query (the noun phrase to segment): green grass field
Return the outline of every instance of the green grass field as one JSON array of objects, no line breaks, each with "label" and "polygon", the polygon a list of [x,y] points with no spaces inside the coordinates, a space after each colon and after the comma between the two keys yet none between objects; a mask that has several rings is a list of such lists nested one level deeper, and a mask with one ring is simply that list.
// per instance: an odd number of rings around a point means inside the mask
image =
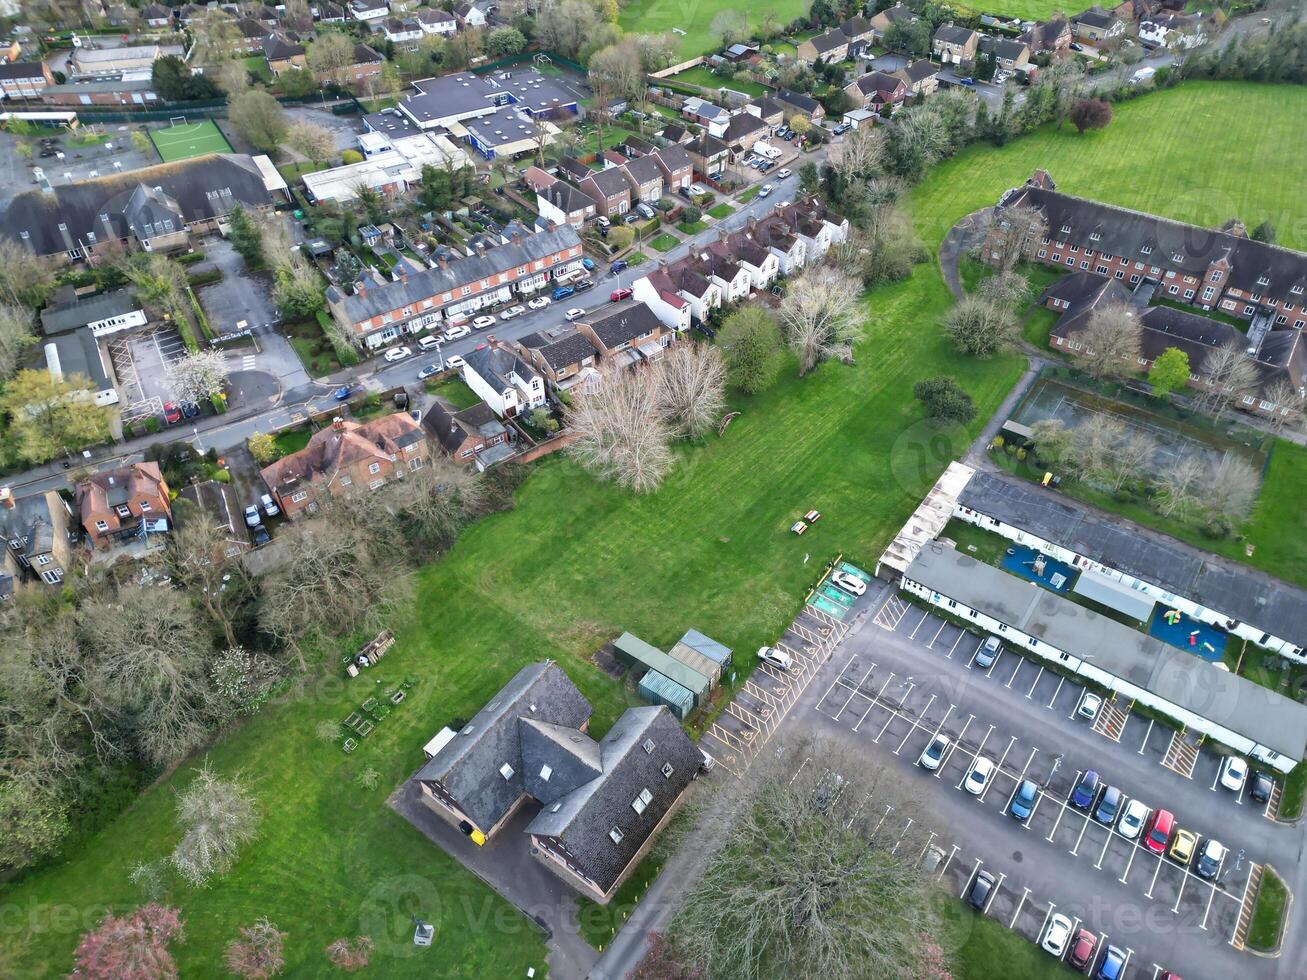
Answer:
[{"label": "green grass field", "polygon": [[721,10],[742,9],[748,14],[750,26],[758,26],[768,12],[773,13],[778,23],[783,25],[808,12],[811,0],[781,0],[756,6],[736,3],[731,0],[709,0],[696,4],[685,4],[672,0],[632,0],[620,13],[618,23],[627,33],[659,33],[676,29],[684,31],[684,35],[678,34],[680,57],[687,59],[717,50],[720,45],[710,32],[711,21]]},{"label": "green grass field", "polygon": [[[385,797],[421,763],[421,745],[451,718],[471,716],[524,662],[556,657],[596,707],[591,732],[601,738],[629,696],[585,660],[603,642],[625,628],[664,648],[691,625],[742,651],[773,640],[792,617],[821,562],[839,552],[870,565],[946,464],[963,449],[1021,374],[1024,361],[1014,356],[979,362],[958,357],[935,326],[951,301],[935,266],[926,263],[906,282],[878,289],[867,297],[867,333],[853,366],[832,363],[799,380],[791,364],[771,391],[733,404],[742,413],[724,435],[681,450],[678,464],[658,493],[638,498],[597,482],[562,457],[541,462],[518,492],[516,508],[471,527],[448,556],[420,571],[412,615],[394,621],[398,645],[365,679],[339,680],[334,650],[301,691],[272,704],[212,747],[207,755],[218,773],[244,772],[261,804],[261,834],[228,875],[200,891],[177,885],[168,897],[184,911],[188,941],[175,949],[183,977],[222,977],[221,950],[241,926],[265,914],[287,933],[287,977],[325,976],[323,949],[335,937],[367,933],[377,942],[371,973],[388,977],[503,977],[543,971],[545,946],[530,924],[384,806]],[[1043,166],[1049,167],[1063,189],[1186,219],[1271,218],[1288,240],[1299,222],[1307,165],[1292,134],[1307,108],[1307,91],[1294,87],[1189,83],[1121,106],[1110,128],[1087,136],[1044,131],[997,150],[977,147],[941,167],[910,195],[917,224],[932,250],[949,224]],[[2,889],[1,973],[18,978],[65,976],[77,938],[109,906],[126,910],[142,900],[127,878],[134,863],[162,858],[177,841],[172,792],[190,778],[191,766],[159,784],[67,860]],[[351,756],[313,738],[317,722],[342,719],[368,695],[378,677],[388,684],[408,673],[421,683]],[[997,975],[1003,962],[1022,964],[1012,976],[1047,977],[1046,957],[988,922],[960,941],[958,976],[978,979]],[[955,375],[975,400],[980,415],[969,432],[943,433],[925,425],[910,391],[915,380],[939,374]],[[1275,453],[1259,513],[1303,523],[1307,454],[1278,468]],[[411,946],[410,912],[437,925],[436,944],[424,952]],[[810,507],[826,515],[800,540],[787,532],[790,522]],[[366,766],[383,774],[376,790],[361,790],[352,780]],[[1289,561],[1294,545],[1269,541],[1257,551]],[[1194,128],[1220,132],[1221,139],[1194,140]],[[1247,181],[1248,172],[1276,173],[1275,181]]]},{"label": "green grass field", "polygon": [[1267,866],[1264,871],[1258,891],[1246,941],[1249,948],[1266,951],[1274,950],[1279,944],[1281,937],[1281,927],[1288,895],[1285,884],[1273,868]]},{"label": "green grass field", "polygon": [[698,66],[670,77],[667,81],[680,82],[701,86],[715,90],[725,87],[753,96],[761,96],[771,91],[767,86],[747,78],[741,77],[728,80],[716,75],[704,66]]},{"label": "green grass field", "polygon": [[213,153],[231,153],[232,148],[214,122],[206,119],[151,130],[150,137],[164,162],[174,162]]}]

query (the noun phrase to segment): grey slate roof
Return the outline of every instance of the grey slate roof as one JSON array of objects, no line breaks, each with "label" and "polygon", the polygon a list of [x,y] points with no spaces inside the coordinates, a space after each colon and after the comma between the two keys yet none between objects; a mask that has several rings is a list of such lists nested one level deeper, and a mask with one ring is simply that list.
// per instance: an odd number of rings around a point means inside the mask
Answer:
[{"label": "grey slate roof", "polygon": [[526,792],[547,807],[603,774],[599,744],[575,728],[546,723],[533,718],[521,718],[520,723],[521,752]]},{"label": "grey slate roof", "polygon": [[977,34],[973,29],[950,24],[940,25],[934,35],[934,40],[957,45],[966,45]]},{"label": "grey slate roof", "polygon": [[628,173],[637,185],[643,186],[655,182],[661,182],[663,178],[662,171],[652,157],[648,156],[630,158],[624,166]]},{"label": "grey slate roof", "polygon": [[604,194],[606,198],[630,192],[630,185],[624,176],[618,168],[611,168],[604,170],[591,172],[588,178]]},{"label": "grey slate roof", "polygon": [[516,373],[524,382],[536,376],[536,372],[513,352],[501,347],[487,347],[469,352],[464,357],[467,368],[474,371],[489,385],[497,390],[505,390],[514,386],[507,378],[508,373]]},{"label": "grey slate roof", "polygon": [[642,302],[630,302],[613,307],[600,317],[586,321],[603,344],[611,350],[639,337],[647,335],[659,329],[662,323],[649,306]]},{"label": "grey slate roof", "polygon": [[305,50],[302,45],[279,34],[273,34],[263,40],[262,46],[265,58],[270,61],[281,60],[288,60],[296,56],[301,56],[305,54]]},{"label": "grey slate roof", "polygon": [[727,144],[732,144],[750,135],[767,129],[766,123],[760,118],[748,113],[740,113],[732,117],[721,137]]},{"label": "grey slate roof", "polygon": [[1188,598],[1216,611],[1303,646],[1307,646],[1307,592],[1247,567],[1223,561],[1173,540],[1142,534],[1121,522],[1102,520],[1042,488],[978,471],[958,496],[959,505],[1023,529],[1127,575],[1153,583],[1171,593]]},{"label": "grey slate roof", "polygon": [[981,44],[985,49],[999,58],[1014,60],[1018,59],[1022,53],[1028,50],[1027,45],[1022,41],[1005,38],[986,38],[987,44]]},{"label": "grey slate roof", "polygon": [[86,325],[92,322],[123,315],[141,309],[141,305],[129,289],[119,289],[79,299],[75,298],[43,309],[40,314],[43,334],[49,335],[66,332]]},{"label": "grey slate roof", "polygon": [[1106,29],[1117,22],[1117,18],[1100,7],[1092,7],[1072,17],[1072,23],[1084,23],[1099,29]]},{"label": "grey slate roof", "polygon": [[939,74],[943,68],[926,59],[920,59],[904,67],[900,71],[911,83],[917,83]]},{"label": "grey slate roof", "polygon": [[774,100],[781,103],[785,107],[798,109],[808,114],[815,112],[822,107],[817,100],[807,95],[785,89],[775,92]]},{"label": "grey slate roof", "polygon": [[668,173],[674,173],[680,170],[693,168],[693,162],[684,146],[676,143],[659,149],[653,156],[658,160]]},{"label": "grey slate roof", "polygon": [[437,399],[423,417],[422,426],[448,452],[453,453],[461,446],[465,438],[475,435],[487,438],[503,433],[505,428],[492,409],[483,401],[456,412],[451,412]]},{"label": "grey slate roof", "polygon": [[810,40],[819,57],[829,52],[848,44],[849,38],[837,28],[811,38]]},{"label": "grey slate roof", "polygon": [[542,191],[538,192],[547,202],[569,215],[584,211],[595,206],[595,200],[576,187],[566,181],[560,179]]},{"label": "grey slate roof", "polygon": [[577,331],[573,330],[568,333],[554,338],[542,333],[535,333],[522,338],[520,342],[525,346],[536,351],[552,369],[556,371],[575,365],[579,365],[584,359],[597,357],[598,352],[589,338]]},{"label": "grey slate roof", "polygon": [[12,63],[0,63],[0,79],[11,80],[35,80],[44,78],[43,66],[41,62],[16,62]]},{"label": "grey slate roof", "polygon": [[[46,493],[37,492],[24,496],[14,496],[12,507],[0,506],[0,534],[5,540],[0,547],[8,547],[7,542],[17,540],[23,544],[21,550],[25,556],[31,558],[51,550],[53,543],[52,531],[55,517],[51,512],[49,499]],[[64,515],[66,524],[67,511]]]},{"label": "grey slate roof", "polygon": [[48,337],[33,349],[39,352],[40,365],[45,368],[52,367],[50,353],[52,348],[57,357],[59,373],[66,378],[77,375],[90,381],[96,392],[115,387],[107,373],[97,340],[89,330],[78,330]]}]

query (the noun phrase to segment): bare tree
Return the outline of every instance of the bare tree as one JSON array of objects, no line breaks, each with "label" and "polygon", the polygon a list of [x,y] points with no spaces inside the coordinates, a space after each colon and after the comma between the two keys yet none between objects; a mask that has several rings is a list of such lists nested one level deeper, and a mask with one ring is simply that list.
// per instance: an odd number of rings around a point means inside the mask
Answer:
[{"label": "bare tree", "polygon": [[[670,936],[683,965],[722,980],[753,980],[766,977],[921,977],[920,933],[936,933],[933,888],[918,864],[930,838],[920,805],[889,770],[873,766],[832,742],[789,746],[787,753],[761,755],[739,781],[723,789],[699,813],[694,832],[706,866],[670,923]],[[894,831],[879,832],[886,807],[894,809]],[[823,761],[794,771],[793,759],[802,755]],[[898,831],[907,824],[912,829],[900,840]]]},{"label": "bare tree", "polygon": [[381,497],[380,505],[394,515],[397,525],[402,528],[402,540],[422,559],[450,545],[465,526],[483,513],[487,498],[484,476],[443,457],[410,474],[404,480],[390,485]]},{"label": "bare tree", "polygon": [[945,324],[957,348],[964,353],[979,357],[988,357],[1013,345],[1018,337],[1018,323],[1011,309],[983,297],[971,295],[965,297],[950,310],[946,317]]},{"label": "bare tree", "polygon": [[330,130],[312,123],[301,120],[296,120],[290,124],[285,141],[288,146],[300,153],[315,165],[332,157],[335,150],[335,140]]},{"label": "bare tree", "polygon": [[1212,518],[1227,521],[1231,524],[1240,524],[1251,515],[1260,482],[1259,476],[1255,468],[1242,458],[1227,452],[1202,480],[1197,483],[1195,495]]},{"label": "bare tree", "polygon": [[886,154],[886,141],[883,129],[867,126],[863,126],[848,133],[843,142],[835,147],[828,160],[828,165],[834,168],[846,184],[855,180],[868,178],[880,172],[883,168]]},{"label": "bare tree", "polygon": [[720,10],[713,18],[709,27],[709,34],[714,37],[724,46],[746,38],[749,30],[747,16],[743,11],[731,8]]},{"label": "bare tree", "polygon": [[231,124],[237,132],[259,150],[270,152],[277,151],[288,135],[289,123],[285,110],[270,93],[260,88],[254,88],[241,93],[231,100],[228,115]]},{"label": "bare tree", "polygon": [[172,941],[184,941],[184,927],[179,910],[151,903],[137,909],[129,916],[117,917],[110,913],[106,914],[97,927],[82,937],[75,953],[75,968],[70,976],[86,980],[171,980],[178,976],[177,966],[168,948]]},{"label": "bare tree", "polygon": [[269,656],[237,645],[228,648],[214,657],[208,670],[212,686],[212,702],[214,713],[218,720],[227,721],[239,715],[253,713],[266,701],[283,675],[282,667]]},{"label": "bare tree", "polygon": [[1111,489],[1115,494],[1132,478],[1148,473],[1149,465],[1156,455],[1158,448],[1156,441],[1144,432],[1134,431],[1118,441],[1105,460],[1102,472],[1107,477]]},{"label": "bare tree", "polygon": [[162,253],[124,253],[115,266],[135,288],[138,297],[144,304],[170,316],[175,321],[181,321],[188,315],[189,301],[186,292],[187,280],[184,272],[178,264]]},{"label": "bare tree", "polygon": [[328,959],[334,966],[351,972],[367,966],[373,949],[373,940],[366,935],[352,938],[337,938],[326,948],[325,953]]},{"label": "bare tree", "polygon": [[1273,434],[1281,434],[1285,428],[1296,428],[1304,414],[1304,397],[1301,389],[1286,378],[1280,378],[1267,386],[1262,395],[1262,399],[1275,406],[1274,413],[1269,420]]},{"label": "bare tree", "polygon": [[1201,462],[1195,457],[1188,455],[1181,457],[1161,472],[1156,481],[1158,493],[1158,510],[1167,517],[1187,511],[1195,502],[1200,489],[1200,483],[1206,478],[1207,474]]},{"label": "bare tree", "polygon": [[33,332],[33,319],[29,311],[18,307],[0,304],[0,383],[11,377],[20,365],[23,351],[36,342]]},{"label": "bare tree", "polygon": [[1142,330],[1138,319],[1130,308],[1122,303],[1093,309],[1080,339],[1084,346],[1083,358],[1094,378],[1119,377],[1137,369],[1142,340]]},{"label": "bare tree", "polygon": [[629,371],[617,369],[604,373],[599,384],[586,393],[577,395],[565,414],[567,425],[575,439],[567,449],[581,464],[603,478],[640,493],[652,492],[674,464],[669,445],[673,432],[662,402],[661,384],[655,371]]},{"label": "bare tree", "polygon": [[50,261],[35,254],[29,248],[17,241],[9,239],[0,239],[0,301],[21,308],[32,308],[41,306],[54,287],[55,271]]},{"label": "bare tree", "polygon": [[353,38],[343,33],[323,31],[307,46],[306,57],[309,68],[319,78],[343,86],[347,77],[346,69],[355,62],[355,43]]},{"label": "bare tree", "polygon": [[1030,279],[1012,270],[1003,270],[988,277],[980,284],[979,294],[984,298],[1003,307],[1013,310],[1019,310],[1029,300],[1031,289]]},{"label": "bare tree", "polygon": [[174,511],[176,523],[168,537],[165,551],[171,575],[215,625],[222,630],[227,646],[236,647],[235,622],[242,608],[251,596],[252,584],[242,565],[229,551],[231,545],[225,528],[220,528],[206,511],[186,501],[178,501]]},{"label": "bare tree", "polygon": [[252,925],[240,928],[240,938],[231,941],[226,948],[224,962],[228,971],[246,980],[266,980],[281,973],[285,965],[283,946],[287,934],[278,930],[276,926],[265,917],[258,920]]},{"label": "bare tree", "polygon": [[180,401],[196,403],[208,400],[222,392],[228,372],[226,356],[221,350],[209,349],[186,354],[169,365],[166,374],[166,383],[173,397]]},{"label": "bare tree", "polygon": [[1118,418],[1101,413],[1093,413],[1071,431],[1071,455],[1068,461],[1080,477],[1111,483],[1112,478],[1111,469],[1111,459],[1124,436],[1124,425]]},{"label": "bare tree", "polygon": [[212,876],[224,874],[238,858],[240,848],[255,839],[258,821],[252,796],[238,778],[223,779],[216,775],[206,761],[189,784],[177,794],[178,821],[184,829],[183,835],[171,854],[171,861],[179,873],[194,886],[203,886]]},{"label": "bare tree", "polygon": [[1199,374],[1204,384],[1204,390],[1197,400],[1199,409],[1210,414],[1218,415],[1226,409],[1233,400],[1240,399],[1255,388],[1259,379],[1258,371],[1254,363],[1241,348],[1238,342],[1233,341],[1211,351],[1203,359]]},{"label": "bare tree", "polygon": [[1048,234],[1047,221],[1039,210],[1024,204],[988,211],[984,221],[985,242],[991,262],[1001,271],[1011,271],[1023,257],[1029,247]]},{"label": "bare tree", "polygon": [[806,270],[789,284],[779,310],[788,343],[798,357],[800,376],[805,375],[826,358],[849,353],[862,331],[861,285],[856,279],[829,266],[816,266]]},{"label": "bare tree", "polygon": [[720,351],[716,347],[684,341],[670,348],[657,368],[657,377],[661,387],[661,399],[664,411],[676,434],[697,438],[706,433],[723,415],[725,408],[726,367]]}]

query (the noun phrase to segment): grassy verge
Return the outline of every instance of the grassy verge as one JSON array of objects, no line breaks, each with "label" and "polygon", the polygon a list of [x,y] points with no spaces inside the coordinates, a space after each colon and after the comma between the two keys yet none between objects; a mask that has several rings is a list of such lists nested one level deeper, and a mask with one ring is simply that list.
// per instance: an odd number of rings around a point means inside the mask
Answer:
[{"label": "grassy verge", "polygon": [[1075,972],[992,918],[976,913],[951,894],[941,892],[938,899],[938,910],[943,926],[940,939],[942,947],[951,954],[953,980],[990,980],[1000,975],[1007,980],[1056,980],[1074,977]]},{"label": "grassy verge", "polygon": [[1028,312],[1022,324],[1022,335],[1025,340],[1041,351],[1047,350],[1049,346],[1051,331],[1059,318],[1060,314],[1046,307],[1036,306]]},{"label": "grassy verge", "polygon": [[458,409],[468,408],[480,401],[478,397],[459,376],[452,376],[435,382],[428,382],[426,389],[429,393],[439,396]]},{"label": "grassy verge", "polygon": [[662,233],[649,242],[650,247],[660,252],[667,252],[676,246],[679,241],[675,236],[669,233]]},{"label": "grassy verge", "polygon": [[706,222],[701,220],[693,222],[686,221],[680,222],[677,226],[679,230],[688,235],[696,234],[703,231],[708,227]]},{"label": "grassy verge", "polygon": [[743,204],[750,202],[758,195],[761,189],[761,184],[756,184],[751,186],[739,195],[737,199],[738,203]]},{"label": "grassy verge", "polygon": [[1278,947],[1281,940],[1282,925],[1288,898],[1287,889],[1283,881],[1271,866],[1266,865],[1259,885],[1246,942],[1249,947],[1263,951],[1271,951]]},{"label": "grassy verge", "polygon": [[718,219],[722,219],[735,212],[735,208],[729,203],[723,202],[707,210],[707,214],[712,217]]},{"label": "grassy verge", "polygon": [[313,433],[308,425],[281,430],[273,436],[273,441],[281,456],[289,455],[304,449],[307,445]]}]

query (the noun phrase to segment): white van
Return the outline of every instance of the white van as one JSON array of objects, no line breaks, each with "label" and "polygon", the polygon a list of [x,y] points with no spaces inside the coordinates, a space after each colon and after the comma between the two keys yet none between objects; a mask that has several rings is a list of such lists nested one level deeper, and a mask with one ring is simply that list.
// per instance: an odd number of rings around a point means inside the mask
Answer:
[{"label": "white van", "polygon": [[781,155],[781,151],[777,148],[765,142],[759,141],[753,145],[752,152],[769,160],[777,160]]},{"label": "white van", "polygon": [[421,350],[428,351],[433,349],[440,344],[442,339],[440,335],[434,334],[429,334],[422,337],[418,340],[418,345]]},{"label": "white van", "polygon": [[1151,67],[1146,67],[1138,70],[1132,75],[1131,80],[1132,84],[1138,84],[1152,79],[1156,73],[1156,69]]}]

